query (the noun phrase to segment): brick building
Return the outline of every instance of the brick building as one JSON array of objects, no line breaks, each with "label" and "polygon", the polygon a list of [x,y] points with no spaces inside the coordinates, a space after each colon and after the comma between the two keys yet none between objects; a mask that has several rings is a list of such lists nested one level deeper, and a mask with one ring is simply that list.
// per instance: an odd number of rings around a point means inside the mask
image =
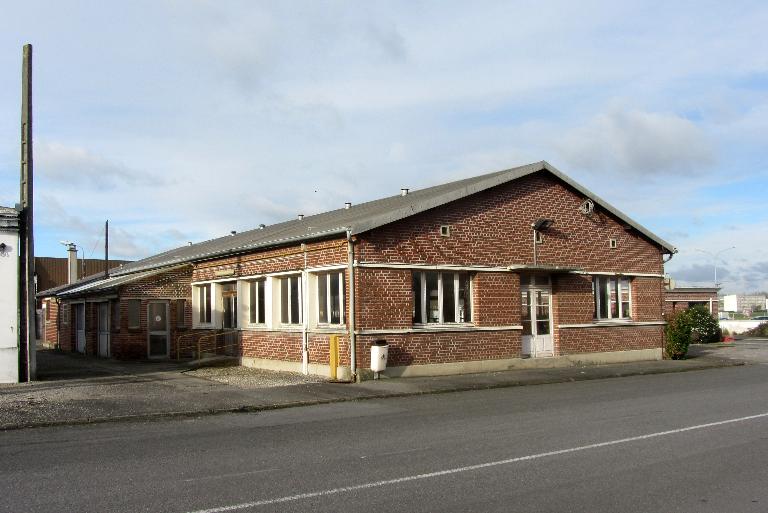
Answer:
[{"label": "brick building", "polygon": [[[55,293],[64,310],[76,308],[83,321],[79,336],[97,349],[98,337],[90,334],[102,316],[118,308],[119,329],[110,339],[113,356],[153,355],[152,345],[165,347],[158,355],[193,349],[199,339],[217,340],[216,333],[222,333],[223,344],[247,365],[327,375],[330,369],[332,339],[339,341],[338,370],[342,376],[366,374],[371,343],[382,338],[389,343],[388,375],[421,375],[507,369],[511,367],[662,358],[663,338],[663,259],[676,249],[544,161],[412,192],[404,188],[399,195],[294,220],[165,252],[116,269],[109,280],[98,280]],[[77,335],[74,323],[60,321],[61,347],[72,347]],[[127,301],[138,303],[139,321],[134,334],[126,333]],[[184,335],[174,332],[174,301],[183,300]],[[122,343],[139,348],[143,340],[143,351],[118,349]],[[110,301],[116,306],[93,306]]]},{"label": "brick building", "polygon": [[706,307],[713,316],[718,317],[718,294],[719,288],[711,287],[678,287],[672,286],[665,289],[664,308],[665,315],[669,315],[677,311],[683,310],[697,305]]}]

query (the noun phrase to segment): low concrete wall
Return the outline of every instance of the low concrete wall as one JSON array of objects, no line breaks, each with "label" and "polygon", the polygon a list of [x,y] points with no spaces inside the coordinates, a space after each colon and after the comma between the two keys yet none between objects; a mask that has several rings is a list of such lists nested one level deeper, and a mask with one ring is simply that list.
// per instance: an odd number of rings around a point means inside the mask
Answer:
[{"label": "low concrete wall", "polygon": [[731,334],[741,334],[768,321],[754,320],[720,320],[719,323],[721,330],[727,330]]},{"label": "low concrete wall", "polygon": [[461,362],[457,363],[388,367],[382,374],[389,377],[411,377],[449,375],[502,371],[521,369],[560,368],[581,365],[596,365],[639,361],[662,360],[662,348],[653,348],[638,350],[576,354],[547,358],[520,358]]}]

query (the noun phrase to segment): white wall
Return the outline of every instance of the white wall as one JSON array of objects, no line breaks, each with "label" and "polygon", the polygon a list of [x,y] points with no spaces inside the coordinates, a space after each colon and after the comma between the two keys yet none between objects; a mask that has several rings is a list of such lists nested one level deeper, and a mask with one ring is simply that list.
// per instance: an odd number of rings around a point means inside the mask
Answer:
[{"label": "white wall", "polygon": [[0,383],[13,383],[18,382],[18,312],[18,233],[2,230],[0,234],[0,243],[6,243],[6,248],[0,255]]},{"label": "white wall", "polygon": [[753,320],[720,320],[719,323],[721,329],[727,329],[730,334],[741,334],[749,330],[758,326],[767,321]]},{"label": "white wall", "polygon": [[738,312],[737,295],[727,295],[723,296],[723,311],[730,312]]}]

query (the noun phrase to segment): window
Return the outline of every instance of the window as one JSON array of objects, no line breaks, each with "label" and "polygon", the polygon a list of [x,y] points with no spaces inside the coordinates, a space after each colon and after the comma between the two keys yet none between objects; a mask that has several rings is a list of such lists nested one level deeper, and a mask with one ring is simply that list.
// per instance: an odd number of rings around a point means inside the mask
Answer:
[{"label": "window", "polygon": [[177,328],[185,328],[186,326],[185,312],[186,312],[186,299],[178,299],[175,304],[176,306],[176,322]]},{"label": "window", "polygon": [[216,287],[219,292],[220,290],[220,297],[222,308],[222,329],[236,329],[238,326],[237,317],[237,286],[236,282],[228,282]]},{"label": "window", "polygon": [[344,320],[343,308],[344,296],[344,272],[337,272],[322,273],[317,276],[318,306],[318,323],[323,324],[343,324]]},{"label": "window", "polygon": [[466,323],[471,322],[471,278],[469,273],[457,273],[430,271],[430,272],[413,272],[413,287],[414,301],[413,320],[414,324],[451,323]]},{"label": "window", "polygon": [[280,278],[280,294],[281,316],[281,323],[286,324],[299,324],[302,322],[301,315],[301,279],[299,275]]},{"label": "window", "polygon": [[128,302],[128,329],[136,329],[140,327],[140,317],[141,301],[137,299],[129,299]]},{"label": "window", "polygon": [[593,286],[595,302],[595,319],[628,319],[631,317],[630,292],[630,279],[606,276],[595,276],[593,279]]},{"label": "window", "polygon": [[265,324],[265,280],[248,281],[249,293],[249,323],[254,324]]},{"label": "window", "polygon": [[199,323],[204,324],[212,322],[211,313],[211,284],[204,284],[196,287],[198,300],[197,305],[197,318]]}]

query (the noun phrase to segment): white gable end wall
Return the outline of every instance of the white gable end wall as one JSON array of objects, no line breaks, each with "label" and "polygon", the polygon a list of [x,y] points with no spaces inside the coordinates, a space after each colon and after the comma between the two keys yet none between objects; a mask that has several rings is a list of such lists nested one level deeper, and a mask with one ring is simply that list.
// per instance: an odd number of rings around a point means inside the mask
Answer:
[{"label": "white gable end wall", "polygon": [[[19,281],[18,234],[15,230],[0,228],[0,363],[0,383],[18,383],[19,356],[18,347],[18,285]],[[4,250],[2,244],[5,244]]]}]

